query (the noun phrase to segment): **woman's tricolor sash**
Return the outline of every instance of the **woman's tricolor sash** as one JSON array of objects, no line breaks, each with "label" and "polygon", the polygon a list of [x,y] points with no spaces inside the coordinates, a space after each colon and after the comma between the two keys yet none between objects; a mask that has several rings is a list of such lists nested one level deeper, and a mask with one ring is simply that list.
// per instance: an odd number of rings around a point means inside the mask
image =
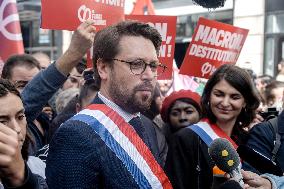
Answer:
[{"label": "woman's tricolor sash", "polygon": [[196,134],[200,136],[200,137],[207,145],[209,147],[213,140],[217,138],[225,138],[231,142],[235,149],[237,149],[237,146],[235,142],[221,129],[215,124],[212,124],[208,122],[210,121],[206,119],[202,119],[201,121],[196,124],[192,125],[187,128],[189,128],[195,132]]},{"label": "woman's tricolor sash", "polygon": [[130,124],[125,121],[119,114],[104,104],[92,104],[82,111],[73,117],[72,120],[78,120],[83,122],[89,125],[99,136],[105,143],[116,155],[119,158],[130,173],[140,188],[151,188],[158,189],[163,188],[168,189],[172,188],[171,184],[169,180],[163,170],[157,162],[149,149]]},{"label": "woman's tricolor sash", "polygon": [[[237,149],[237,146],[235,142],[221,129],[215,124],[209,123],[209,120],[207,119],[202,119],[201,121],[196,124],[187,127],[189,128],[195,132],[207,145],[209,147],[213,140],[219,138],[225,138],[231,142],[235,149]],[[225,173],[216,166],[214,166],[212,170],[213,171],[213,175],[224,175]]]}]

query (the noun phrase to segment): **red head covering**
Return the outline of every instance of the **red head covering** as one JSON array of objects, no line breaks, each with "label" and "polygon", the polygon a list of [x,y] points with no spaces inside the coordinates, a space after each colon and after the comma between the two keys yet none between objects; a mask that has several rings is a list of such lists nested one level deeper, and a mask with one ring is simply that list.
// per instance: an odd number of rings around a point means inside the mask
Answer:
[{"label": "red head covering", "polygon": [[196,107],[197,104],[199,106],[198,108],[200,109],[200,96],[196,93],[189,90],[179,90],[181,91],[177,91],[173,92],[168,96],[164,99],[161,110],[161,116],[164,122],[167,122],[168,120],[168,113],[169,109],[173,103],[175,103],[178,99],[187,98],[192,100],[197,103],[195,104],[191,104],[194,105]]}]

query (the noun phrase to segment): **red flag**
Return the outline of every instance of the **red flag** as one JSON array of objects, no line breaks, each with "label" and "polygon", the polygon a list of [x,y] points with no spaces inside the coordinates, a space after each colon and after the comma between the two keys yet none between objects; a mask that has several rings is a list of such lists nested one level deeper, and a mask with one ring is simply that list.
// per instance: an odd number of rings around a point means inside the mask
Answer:
[{"label": "red flag", "polygon": [[136,0],[135,5],[134,3],[134,7],[131,13],[131,14],[140,15],[155,15],[154,6],[151,0]]},{"label": "red flag", "polygon": [[0,0],[0,60],[6,61],[8,57],[14,54],[23,54],[24,52],[22,37],[19,20],[19,16],[17,11],[16,0]]}]

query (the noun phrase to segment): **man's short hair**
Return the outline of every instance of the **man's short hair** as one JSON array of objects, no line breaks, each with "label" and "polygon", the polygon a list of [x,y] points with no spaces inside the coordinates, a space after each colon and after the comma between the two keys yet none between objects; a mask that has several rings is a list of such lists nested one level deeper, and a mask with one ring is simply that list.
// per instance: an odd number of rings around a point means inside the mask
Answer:
[{"label": "man's short hair", "polygon": [[41,69],[40,64],[35,58],[30,55],[26,54],[22,54],[20,55],[14,55],[8,58],[8,59],[5,63],[3,67],[2,74],[2,78],[7,79],[11,79],[12,75],[12,71],[14,67],[21,66],[26,67],[30,69],[37,68],[40,70]]},{"label": "man's short hair", "polygon": [[[156,50],[157,56],[160,49],[161,43],[162,41],[160,33],[153,27],[145,23],[134,21],[124,21],[114,25],[106,28],[98,32],[95,36],[93,47],[93,59],[94,73],[95,81],[97,82],[97,86],[100,86],[101,80],[98,73],[96,66],[98,59],[106,60],[114,58],[119,52],[118,46],[120,41],[123,36],[141,36],[145,38],[150,40],[153,44]],[[113,64],[113,62],[109,62],[109,64]]]}]

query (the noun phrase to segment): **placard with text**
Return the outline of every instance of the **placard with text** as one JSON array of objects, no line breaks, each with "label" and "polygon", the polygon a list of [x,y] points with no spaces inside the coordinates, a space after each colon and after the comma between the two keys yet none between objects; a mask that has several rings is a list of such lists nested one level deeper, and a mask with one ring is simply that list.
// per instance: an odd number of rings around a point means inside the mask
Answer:
[{"label": "placard with text", "polygon": [[235,64],[238,58],[248,34],[249,30],[241,28],[215,21],[206,19],[201,17],[198,22],[193,35],[192,40],[188,48],[179,73],[187,75],[205,78],[209,78],[214,72],[218,67],[224,64]]},{"label": "placard with text", "polygon": [[93,19],[95,23],[94,22],[94,26],[99,30],[107,26],[111,25],[120,21],[124,19],[124,4],[125,0],[71,0],[41,0],[42,6],[42,14],[41,27],[45,29],[66,30],[74,31],[81,23],[88,19]]},{"label": "placard with text", "polygon": [[147,15],[125,15],[125,19],[134,20],[147,23],[157,29],[161,35],[162,39],[162,44],[159,53],[159,60],[161,63],[166,65],[167,67],[166,71],[161,75],[159,75],[158,79],[171,79],[172,77],[172,68],[174,56],[175,43],[176,31],[176,25],[177,17],[175,16],[169,16]]}]

